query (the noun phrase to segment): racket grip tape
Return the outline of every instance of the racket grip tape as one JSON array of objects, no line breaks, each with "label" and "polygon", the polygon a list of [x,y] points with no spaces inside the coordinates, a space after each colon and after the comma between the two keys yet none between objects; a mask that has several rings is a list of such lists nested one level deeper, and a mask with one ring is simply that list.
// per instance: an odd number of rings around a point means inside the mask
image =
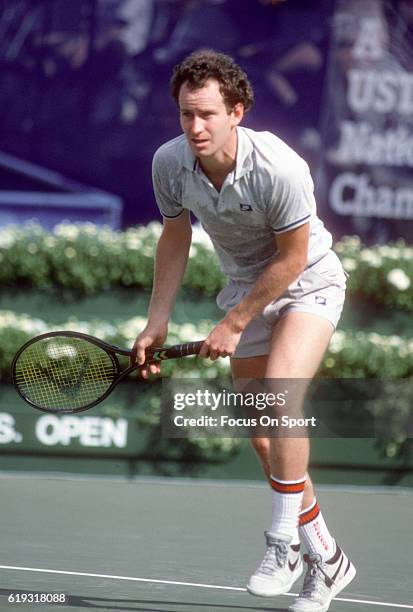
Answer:
[{"label": "racket grip tape", "polygon": [[152,354],[148,354],[149,359],[153,359],[155,361],[163,360],[167,359],[176,358],[199,354],[204,341],[195,341],[197,342],[186,343],[156,350]]}]

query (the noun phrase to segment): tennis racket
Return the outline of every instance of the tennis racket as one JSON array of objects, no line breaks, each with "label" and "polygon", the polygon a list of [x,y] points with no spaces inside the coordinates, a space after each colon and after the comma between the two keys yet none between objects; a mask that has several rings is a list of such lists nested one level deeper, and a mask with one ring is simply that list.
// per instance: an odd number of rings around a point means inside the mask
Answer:
[{"label": "tennis racket", "polygon": [[[19,349],[13,360],[11,370],[13,383],[20,396],[33,407],[45,412],[62,414],[80,412],[88,409],[103,401],[111,393],[118,383],[132,372],[142,366],[132,365],[122,370],[117,356],[134,357],[134,352],[111,345],[87,334],[69,331],[55,331],[40,335],[30,340]],[[168,348],[149,348],[146,352],[146,363],[198,354],[204,341],[199,341],[172,346]]]}]

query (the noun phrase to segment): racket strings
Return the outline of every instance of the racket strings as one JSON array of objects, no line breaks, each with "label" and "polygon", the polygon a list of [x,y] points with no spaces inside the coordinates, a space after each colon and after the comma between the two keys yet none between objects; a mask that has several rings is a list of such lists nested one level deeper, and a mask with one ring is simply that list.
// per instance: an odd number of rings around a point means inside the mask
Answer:
[{"label": "racket strings", "polygon": [[102,349],[86,340],[67,337],[53,337],[31,344],[20,356],[16,363],[15,372],[16,383],[24,397],[41,407],[52,408],[56,410],[83,407],[97,400],[110,388],[116,374],[116,368],[110,356]]}]

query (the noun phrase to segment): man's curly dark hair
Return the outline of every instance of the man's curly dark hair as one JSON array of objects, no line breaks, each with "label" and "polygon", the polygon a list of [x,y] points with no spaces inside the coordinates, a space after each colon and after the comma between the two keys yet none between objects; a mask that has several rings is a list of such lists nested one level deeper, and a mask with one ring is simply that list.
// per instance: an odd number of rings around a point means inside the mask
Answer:
[{"label": "man's curly dark hair", "polygon": [[183,82],[187,83],[190,89],[198,89],[203,87],[208,79],[216,79],[220,85],[220,91],[229,113],[237,103],[243,103],[245,113],[253,107],[254,97],[253,90],[246,74],[235,62],[230,56],[215,51],[211,49],[206,49],[195,52],[188,56],[179,64],[174,67],[170,83],[171,93],[178,105],[179,92]]}]

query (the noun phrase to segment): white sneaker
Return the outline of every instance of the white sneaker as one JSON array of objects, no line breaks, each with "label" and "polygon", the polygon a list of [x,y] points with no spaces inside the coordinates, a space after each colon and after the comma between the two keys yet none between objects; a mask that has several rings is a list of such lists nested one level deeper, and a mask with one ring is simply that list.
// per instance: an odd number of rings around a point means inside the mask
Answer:
[{"label": "white sneaker", "polygon": [[336,552],[330,560],[323,562],[321,556],[317,554],[304,555],[304,561],[309,565],[304,580],[304,584],[299,596],[289,608],[289,612],[327,612],[330,606],[331,600],[347,586],[352,581],[356,574],[355,568],[351,562],[341,550],[336,544]]},{"label": "white sneaker", "polygon": [[267,549],[263,560],[255,572],[250,578],[246,588],[253,595],[265,597],[275,596],[289,591],[294,582],[299,578],[303,570],[303,566],[300,554],[300,544],[294,545],[290,545],[291,538],[269,532],[265,532]]}]

